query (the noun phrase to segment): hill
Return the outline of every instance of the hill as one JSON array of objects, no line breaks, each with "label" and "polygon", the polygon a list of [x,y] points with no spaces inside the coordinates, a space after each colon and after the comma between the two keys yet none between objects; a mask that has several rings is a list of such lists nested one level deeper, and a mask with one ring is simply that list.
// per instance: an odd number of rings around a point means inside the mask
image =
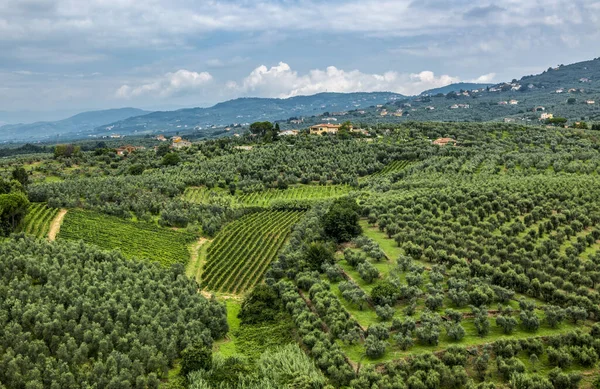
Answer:
[{"label": "hill", "polygon": [[121,108],[119,109],[114,109],[84,112],[62,120],[38,122],[29,124],[15,124],[5,125],[0,127],[0,140],[5,142],[18,141],[47,140],[59,136],[67,136],[71,138],[85,137],[89,131],[104,123],[116,121],[139,115],[147,114],[149,112],[140,109],[132,108]]},{"label": "hill", "polygon": [[99,134],[116,133],[123,134],[186,131],[184,130],[204,130],[208,133],[216,128],[236,124],[251,123],[257,121],[271,121],[296,117],[308,116],[330,111],[335,112],[344,111],[378,105],[405,98],[401,95],[387,92],[376,92],[374,93],[324,93],[308,96],[298,96],[285,99],[269,98],[241,98],[224,102],[209,108],[192,108],[173,111],[155,112],[142,116],[135,117],[100,126],[95,131]]},{"label": "hill", "polygon": [[462,90],[467,90],[484,89],[488,87],[493,86],[493,84],[477,83],[469,83],[461,82],[452,84],[442,87],[431,89],[424,91],[420,94],[421,96],[426,95],[435,95],[441,93],[446,94],[452,92],[458,92]]}]

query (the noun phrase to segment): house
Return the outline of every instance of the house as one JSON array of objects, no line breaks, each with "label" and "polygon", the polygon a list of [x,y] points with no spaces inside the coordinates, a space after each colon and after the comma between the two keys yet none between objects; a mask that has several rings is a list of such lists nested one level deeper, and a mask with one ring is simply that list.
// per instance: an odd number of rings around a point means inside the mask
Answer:
[{"label": "house", "polygon": [[588,78],[581,78],[580,77],[579,82],[586,83],[588,83],[592,81]]},{"label": "house", "polygon": [[185,140],[181,140],[177,142],[173,142],[172,147],[178,149],[190,147],[193,144],[190,142]]},{"label": "house", "polygon": [[331,134],[336,134],[341,126],[342,125],[337,125],[326,123],[328,124],[321,124],[315,125],[310,127],[310,134],[315,134],[320,135],[324,133]]},{"label": "house", "polygon": [[534,112],[538,112],[545,111],[545,107],[541,106],[536,106],[533,110]]},{"label": "house", "polygon": [[155,139],[159,141],[167,141],[167,138],[163,135],[158,135]]},{"label": "house", "polygon": [[111,133],[110,138],[114,138],[117,139],[122,137],[121,135],[117,134],[112,134]]},{"label": "house", "polygon": [[449,108],[452,109],[457,109],[460,107],[456,104],[451,105]]},{"label": "house", "polygon": [[381,116],[387,116],[388,112],[386,109],[382,109],[384,110],[381,110],[380,115]]},{"label": "house", "polygon": [[565,92],[564,91],[564,89],[560,88],[561,89],[558,89],[554,92],[558,94]]},{"label": "house", "polygon": [[245,145],[241,145],[243,146],[234,146],[234,150],[235,149],[246,151],[249,151],[253,149],[253,146]]},{"label": "house", "polygon": [[540,120],[544,120],[551,119],[553,118],[553,114],[551,113],[542,113],[540,117]]},{"label": "house", "polygon": [[570,88],[568,91],[568,93],[574,93],[578,91],[576,88]]},{"label": "house", "polygon": [[182,139],[180,136],[173,136],[171,139],[171,140],[173,143],[177,143],[183,140]]},{"label": "house", "polygon": [[595,104],[595,101],[593,100],[588,100],[587,99],[586,104],[591,105]]},{"label": "house", "polygon": [[504,118],[504,123],[511,123],[515,122],[515,119],[513,118]]},{"label": "house", "polygon": [[348,114],[348,112],[346,111],[342,111],[338,112],[332,112],[331,114],[334,116],[344,116]]},{"label": "house", "polygon": [[350,132],[355,133],[359,133],[366,136],[369,136],[369,132],[365,129],[355,128],[357,129],[352,128],[350,131]]},{"label": "house", "polygon": [[445,146],[449,143],[453,144],[451,145],[455,145],[457,144],[456,140],[455,140],[451,138],[439,138],[432,142],[433,145],[441,146]]},{"label": "house", "polygon": [[513,99],[509,101],[509,104],[512,105],[518,105],[518,100],[515,100]]},{"label": "house", "polygon": [[294,136],[298,135],[299,131],[297,130],[287,130],[279,132],[278,136]]},{"label": "house", "polygon": [[116,151],[117,155],[121,155],[122,156],[126,154],[130,154],[137,150],[141,150],[145,149],[145,147],[137,146],[125,145],[127,146],[122,146],[116,149]]},{"label": "house", "polygon": [[302,118],[298,119],[294,119],[290,120],[290,124],[302,124],[304,121],[304,119]]},{"label": "house", "polygon": [[508,102],[506,101],[502,101],[498,102],[498,105],[508,105]]},{"label": "house", "polygon": [[425,109],[430,111],[435,110],[435,107],[431,106],[427,106]]},{"label": "house", "polygon": [[393,115],[397,117],[402,117],[404,113],[402,109],[400,109],[396,111]]}]

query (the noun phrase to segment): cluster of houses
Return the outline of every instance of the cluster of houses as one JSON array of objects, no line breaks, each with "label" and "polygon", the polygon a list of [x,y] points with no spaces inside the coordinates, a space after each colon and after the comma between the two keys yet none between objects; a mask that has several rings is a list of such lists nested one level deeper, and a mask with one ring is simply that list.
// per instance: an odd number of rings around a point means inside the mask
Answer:
[{"label": "cluster of houses", "polygon": [[121,156],[135,152],[137,150],[143,150],[146,148],[142,146],[138,146],[126,145],[127,146],[122,146],[116,149],[116,153]]},{"label": "cluster of houses", "polygon": [[[171,147],[173,148],[180,149],[189,147],[193,144],[192,143],[186,140],[185,140],[180,136],[174,136],[170,138],[171,142]],[[168,139],[163,135],[158,135],[155,139],[162,142],[166,142],[170,139]]]},{"label": "cluster of houses", "polygon": [[470,108],[470,105],[468,104],[454,104],[449,107],[451,109],[457,109],[461,108],[462,109],[466,109]]},{"label": "cluster of houses", "polygon": [[518,105],[519,101],[514,99],[512,99],[508,101],[502,101],[498,102],[498,105],[505,105],[503,106],[512,105]]}]

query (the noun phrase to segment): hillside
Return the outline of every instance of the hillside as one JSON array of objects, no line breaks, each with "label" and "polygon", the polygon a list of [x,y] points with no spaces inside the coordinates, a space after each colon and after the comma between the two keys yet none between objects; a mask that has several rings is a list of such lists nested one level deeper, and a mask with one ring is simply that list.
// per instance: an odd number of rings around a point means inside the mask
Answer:
[{"label": "hillside", "polygon": [[461,83],[456,83],[445,86],[424,91],[420,94],[421,96],[426,95],[435,95],[441,93],[446,94],[452,92],[458,92],[462,90],[467,90],[484,89],[488,87],[493,86],[493,84],[477,83],[471,83],[459,82]]},{"label": "hillside", "polygon": [[88,135],[85,133],[104,123],[116,121],[148,113],[148,111],[134,108],[120,108],[114,109],[85,112],[78,114],[62,120],[54,121],[39,122],[28,124],[17,124],[5,125],[0,127],[0,141],[21,141],[46,140],[54,138],[58,136],[67,136],[71,138],[84,137]]},{"label": "hillside", "polygon": [[96,130],[97,134],[116,133],[120,134],[166,132],[201,130],[206,130],[208,134],[213,128],[226,126],[237,123],[251,123],[257,121],[275,120],[314,115],[329,111],[344,111],[378,105],[404,98],[404,96],[387,92],[375,93],[324,93],[308,96],[299,96],[286,99],[258,98],[241,98],[217,104],[209,108],[193,108],[174,111],[154,112],[143,116],[135,117],[100,126]]}]

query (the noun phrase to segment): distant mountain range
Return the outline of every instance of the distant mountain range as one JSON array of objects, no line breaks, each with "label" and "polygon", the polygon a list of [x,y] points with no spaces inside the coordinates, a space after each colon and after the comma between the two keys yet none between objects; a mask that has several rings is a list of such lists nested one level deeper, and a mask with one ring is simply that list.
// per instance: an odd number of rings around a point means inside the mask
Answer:
[{"label": "distant mountain range", "polygon": [[421,96],[428,95],[435,95],[440,93],[445,94],[452,92],[458,92],[462,90],[467,90],[484,89],[491,86],[495,84],[475,83],[466,83],[462,82],[460,83],[456,83],[445,86],[424,91],[420,94]]},{"label": "distant mountain range", "polygon": [[[537,120],[530,114],[535,106],[543,106],[547,111],[575,120],[600,120],[600,58],[568,65],[551,68],[538,75],[525,76],[518,80],[498,84],[458,83],[425,91],[418,96],[409,97],[389,92],[357,93],[324,93],[308,96],[299,96],[285,99],[265,98],[241,98],[220,103],[208,108],[190,108],[171,111],[152,112],[131,108],[86,112],[61,120],[22,124],[13,124],[0,126],[0,142],[61,141],[115,135],[126,136],[163,133],[167,134],[199,132],[206,136],[216,136],[226,132],[224,128],[230,126],[238,127],[257,121],[285,121],[292,118],[306,118],[303,126],[322,120],[324,116],[335,117],[339,120],[359,120],[364,123],[385,121],[389,122],[409,120],[422,121],[488,121],[510,119],[528,121]],[[6,114],[0,111],[0,124]],[[378,106],[386,108],[385,116]],[[470,93],[459,94],[461,90]],[[517,103],[510,104],[511,99]]]},{"label": "distant mountain range", "polygon": [[140,134],[162,132],[167,133],[177,131],[203,130],[209,133],[213,128],[239,124],[246,124],[258,121],[269,121],[314,115],[326,112],[339,112],[369,107],[407,98],[403,95],[387,92],[377,92],[373,93],[324,93],[308,96],[298,96],[285,99],[263,98],[241,98],[224,102],[209,108],[197,108],[183,109],[175,111],[155,112],[142,116],[133,117],[98,127],[95,131],[100,134],[110,133],[123,134]]},{"label": "distant mountain range", "polygon": [[113,109],[97,111],[84,112],[62,120],[43,122],[39,122],[28,124],[11,124],[0,127],[0,141],[41,141],[60,138],[80,138],[85,136],[97,127],[103,124],[149,113],[150,112],[134,108],[122,108],[118,109]]}]

